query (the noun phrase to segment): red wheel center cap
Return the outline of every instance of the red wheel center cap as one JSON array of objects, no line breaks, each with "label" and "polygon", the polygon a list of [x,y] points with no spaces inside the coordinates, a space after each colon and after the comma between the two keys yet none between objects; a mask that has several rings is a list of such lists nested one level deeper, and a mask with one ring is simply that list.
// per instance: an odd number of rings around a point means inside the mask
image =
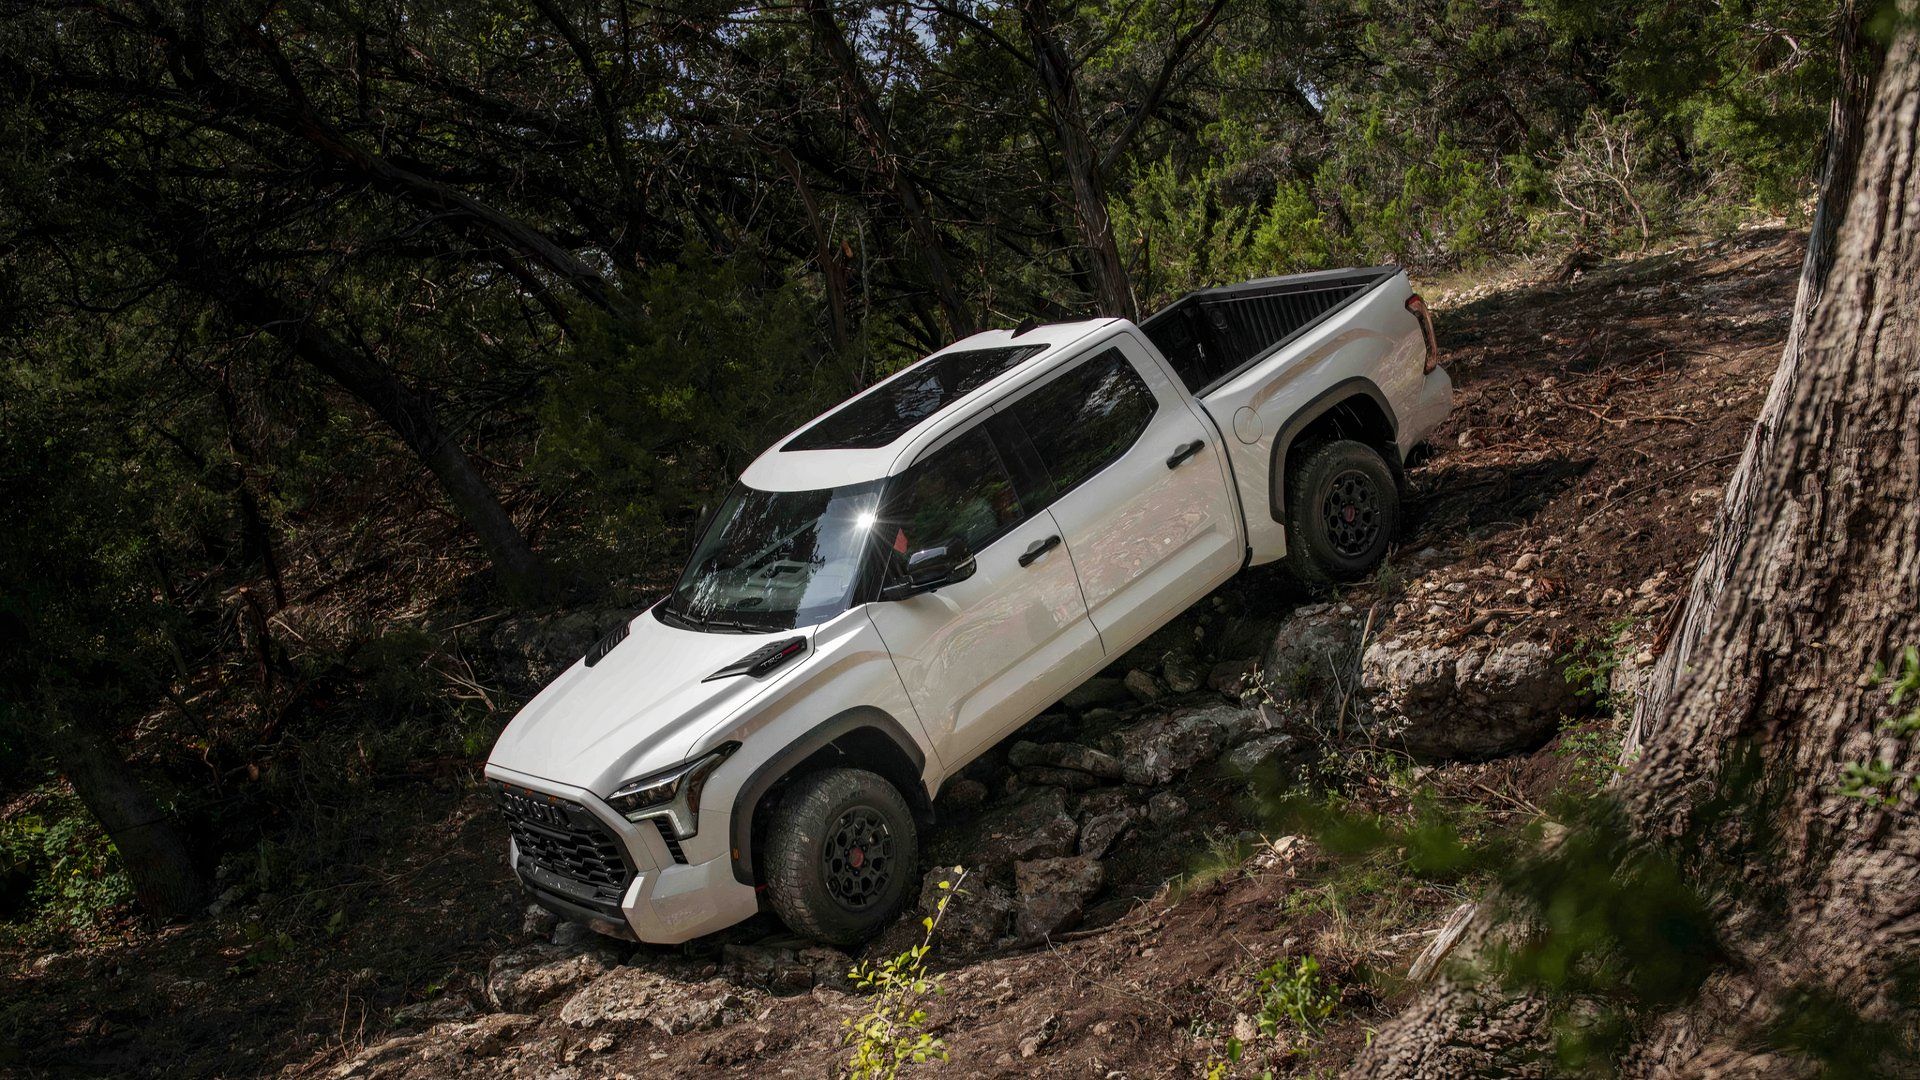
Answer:
[{"label": "red wheel center cap", "polygon": [[859,847],[854,847],[851,851],[849,858],[849,862],[852,867],[857,869],[863,866],[865,860],[864,849]]},{"label": "red wheel center cap", "polygon": [[1357,515],[1357,509],[1349,504],[1343,511],[1344,520],[1350,523],[1354,521]]}]

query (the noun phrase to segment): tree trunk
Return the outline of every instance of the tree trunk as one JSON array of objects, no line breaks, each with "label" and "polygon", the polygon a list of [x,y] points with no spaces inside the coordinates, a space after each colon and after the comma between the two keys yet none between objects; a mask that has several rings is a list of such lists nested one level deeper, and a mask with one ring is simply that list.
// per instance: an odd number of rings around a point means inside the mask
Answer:
[{"label": "tree trunk", "polygon": [[[1903,18],[1856,132],[1840,108],[1824,198],[1786,356],[1701,574],[1685,656],[1670,666],[1671,687],[1641,725],[1639,755],[1615,788],[1636,839],[1677,859],[1694,883],[1715,882],[1713,917],[1727,961],[1714,966],[1700,991],[1670,1010],[1642,1016],[1624,1071],[1637,1074],[1794,1075],[1888,1067],[1860,1024],[1910,1031],[1916,1009],[1910,977],[1920,950],[1920,759],[1914,731],[1888,722],[1915,706],[1911,694],[1896,708],[1888,681],[1871,677],[1877,664],[1897,668],[1900,648],[1920,643],[1920,275],[1920,44],[1913,0],[1904,0]],[[1479,1076],[1502,1067],[1516,1049],[1544,1045],[1545,1003],[1450,974],[1388,1026],[1354,1065],[1355,1075]],[[1469,957],[1528,932],[1483,918],[1469,934]],[[1861,764],[1885,771],[1863,792],[1843,778]],[[1790,1020],[1814,1026],[1813,1038],[1794,1045],[1777,1034]],[[1850,64],[1848,98],[1872,73]]]},{"label": "tree trunk", "polygon": [[1842,17],[1839,35],[1839,83],[1831,109],[1824,164],[1792,322],[1779,367],[1741,460],[1731,478],[1674,634],[1638,696],[1622,752],[1623,764],[1639,755],[1649,721],[1665,714],[1672,698],[1677,675],[1690,663],[1731,572],[1733,555],[1744,536],[1744,523],[1751,520],[1755,478],[1762,464],[1778,453],[1783,412],[1797,384],[1810,315],[1821,305],[1859,161],[1873,75],[1881,62],[1877,49],[1862,35],[1861,12],[1849,6]]},{"label": "tree trunk", "polygon": [[916,182],[906,171],[864,71],[833,14],[829,0],[806,0],[805,9],[818,42],[825,48],[853,104],[853,124],[881,179],[891,189],[919,249],[935,295],[946,315],[951,333],[958,338],[973,334],[980,326],[947,265],[944,242]]},{"label": "tree trunk", "polygon": [[389,425],[435,476],[450,501],[485,547],[505,593],[526,600],[545,595],[550,585],[546,569],[460,446],[442,427],[429,401],[404,385],[393,371],[314,323],[309,313],[213,262],[205,251],[188,251],[180,259],[181,274],[238,323],[264,330],[286,344],[296,355],[340,385]]},{"label": "tree trunk", "polygon": [[149,793],[137,782],[113,746],[90,727],[72,720],[55,718],[38,733],[84,805],[101,824],[117,850],[141,907],[161,920],[183,919],[199,912],[210,896],[210,881],[199,869],[177,822],[165,814]]},{"label": "tree trunk", "polygon": [[1073,196],[1077,225],[1088,257],[1099,316],[1133,319],[1138,315],[1130,284],[1112,229],[1098,157],[1086,130],[1073,66],[1053,32],[1053,18],[1044,0],[1024,0],[1021,11],[1049,113],[1055,127],[1061,158]]},{"label": "tree trunk", "polygon": [[847,311],[845,269],[835,248],[818,200],[807,180],[800,163],[792,152],[784,148],[777,148],[774,153],[793,181],[815,241],[816,259],[819,264],[827,300],[835,349],[844,353],[850,342]]}]

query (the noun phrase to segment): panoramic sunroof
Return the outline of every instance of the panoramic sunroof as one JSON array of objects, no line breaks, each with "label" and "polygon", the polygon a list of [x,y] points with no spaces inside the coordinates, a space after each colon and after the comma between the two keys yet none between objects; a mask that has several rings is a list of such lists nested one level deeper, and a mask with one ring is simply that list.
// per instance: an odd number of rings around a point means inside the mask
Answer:
[{"label": "panoramic sunroof", "polygon": [[846,449],[868,449],[888,445],[913,428],[916,424],[1049,347],[1042,343],[951,352],[925,360],[855,400],[846,407],[803,430],[781,447],[783,451]]}]

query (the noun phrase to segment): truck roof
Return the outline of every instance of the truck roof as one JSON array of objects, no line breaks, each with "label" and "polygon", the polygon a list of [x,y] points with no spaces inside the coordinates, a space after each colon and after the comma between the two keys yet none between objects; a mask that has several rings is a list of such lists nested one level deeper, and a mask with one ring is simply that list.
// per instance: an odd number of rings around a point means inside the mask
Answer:
[{"label": "truck roof", "polygon": [[810,490],[841,486],[891,475],[908,465],[917,446],[974,414],[976,404],[991,398],[1037,359],[1060,352],[1120,320],[1097,319],[1044,325],[1021,331],[989,330],[957,341],[878,383],[777,441],[742,472],[741,483],[760,490]]}]

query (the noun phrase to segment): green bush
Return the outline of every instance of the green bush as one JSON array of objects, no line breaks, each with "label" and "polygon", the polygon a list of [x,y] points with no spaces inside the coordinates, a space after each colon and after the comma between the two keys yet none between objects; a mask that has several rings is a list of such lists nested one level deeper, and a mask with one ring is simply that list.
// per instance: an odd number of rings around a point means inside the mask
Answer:
[{"label": "green bush", "polygon": [[100,827],[65,786],[48,786],[36,791],[33,808],[0,823],[0,923],[10,928],[11,937],[30,938],[65,932],[83,932],[132,901],[132,891],[113,846]]}]

